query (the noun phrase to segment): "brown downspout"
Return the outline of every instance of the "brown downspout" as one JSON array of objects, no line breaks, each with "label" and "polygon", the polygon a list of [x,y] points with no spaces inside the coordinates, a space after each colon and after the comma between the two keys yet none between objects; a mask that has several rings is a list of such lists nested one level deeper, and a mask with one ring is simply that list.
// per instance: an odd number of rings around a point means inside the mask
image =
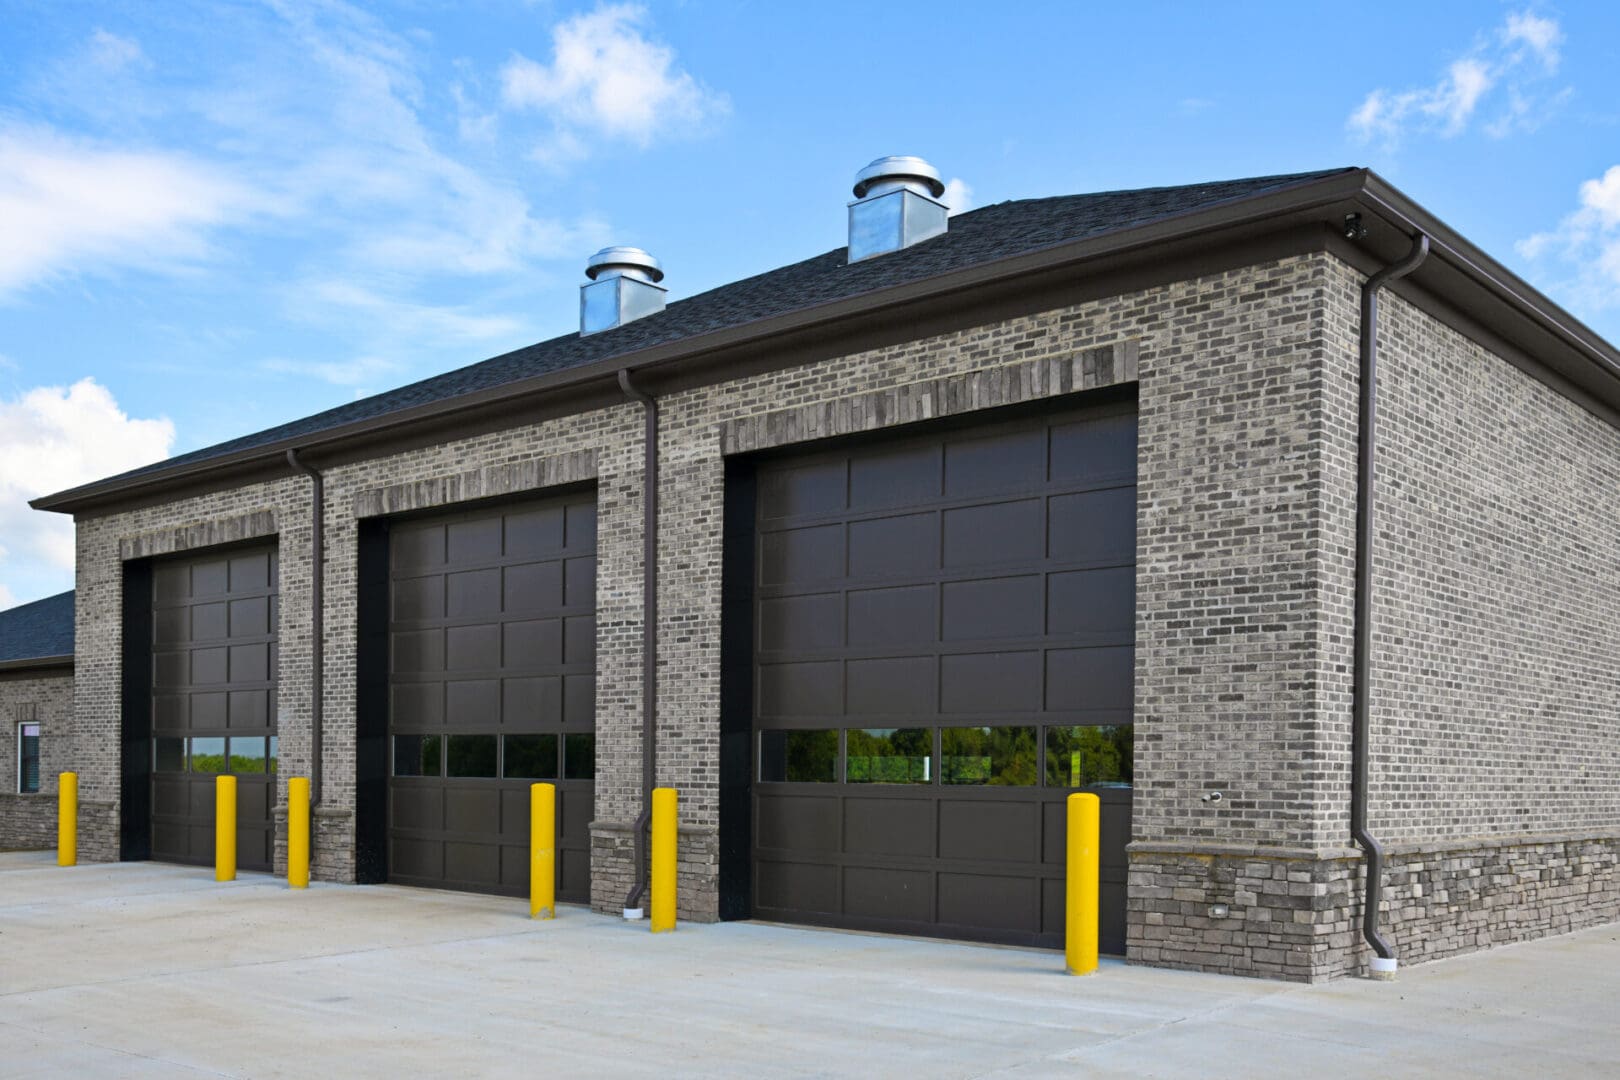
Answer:
[{"label": "brown downspout", "polygon": [[[312,480],[312,527],[311,550],[312,575],[311,598],[312,649],[311,666],[311,716],[312,728],[311,751],[311,810],[320,805],[322,794],[322,765],[324,610],[323,600],[324,554],[323,528],[324,520],[324,478],[320,472],[300,460],[296,449],[288,449],[286,457],[291,467],[310,476]],[[312,858],[315,838],[312,831],[310,841]]]},{"label": "brown downspout", "polygon": [[1370,967],[1374,977],[1392,978],[1398,963],[1393,949],[1378,930],[1385,850],[1371,833],[1368,824],[1370,753],[1370,648],[1372,629],[1372,609],[1376,435],[1377,345],[1378,289],[1415,271],[1429,253],[1429,237],[1419,232],[1407,257],[1375,274],[1363,285],[1361,298],[1359,431],[1353,643],[1352,754],[1350,832],[1367,856],[1363,908],[1363,936],[1377,954]]},{"label": "brown downspout", "polygon": [[624,901],[624,913],[627,918],[641,918],[641,899],[647,887],[647,864],[646,841],[651,812],[651,799],[656,780],[656,673],[658,558],[658,443],[659,417],[656,399],[633,384],[629,370],[618,371],[619,385],[626,396],[641,403],[644,409],[643,532],[644,545],[643,592],[642,719],[642,809],[634,824],[635,865],[636,871],[634,885]]}]

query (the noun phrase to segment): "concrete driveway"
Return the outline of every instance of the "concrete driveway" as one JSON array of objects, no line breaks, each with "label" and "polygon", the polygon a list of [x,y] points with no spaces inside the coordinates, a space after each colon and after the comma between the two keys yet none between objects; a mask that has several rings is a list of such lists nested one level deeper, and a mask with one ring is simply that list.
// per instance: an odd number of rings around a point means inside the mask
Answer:
[{"label": "concrete driveway", "polygon": [[301,894],[258,874],[222,886],[205,870],[142,863],[58,869],[48,854],[0,854],[0,1076],[672,1076],[1314,1076],[1620,1076],[1620,925],[1410,969],[1393,985],[1354,980],[1312,987],[1132,967],[1109,961],[1095,978],[1065,977],[1059,954],[752,924],[686,925],[667,935],[570,907],[551,923],[531,923],[519,901],[396,887],[316,886]]}]

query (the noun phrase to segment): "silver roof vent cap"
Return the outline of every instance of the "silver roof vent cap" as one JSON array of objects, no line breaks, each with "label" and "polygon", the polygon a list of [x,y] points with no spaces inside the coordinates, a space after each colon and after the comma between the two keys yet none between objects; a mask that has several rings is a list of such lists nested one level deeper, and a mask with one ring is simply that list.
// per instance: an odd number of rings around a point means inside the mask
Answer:
[{"label": "silver roof vent cap", "polygon": [[665,276],[660,262],[646,251],[636,247],[614,246],[602,249],[589,259],[585,272],[590,280],[580,288],[580,334],[587,335],[610,329],[665,310],[667,290],[659,283]]},{"label": "silver roof vent cap", "polygon": [[848,204],[849,220],[848,262],[853,263],[908,247],[947,232],[949,210],[940,200],[946,188],[937,169],[921,158],[910,156],[891,156],[877,159],[858,173],[854,187],[855,201]]},{"label": "silver roof vent cap", "polygon": [[601,277],[622,274],[653,283],[659,283],[665,276],[659,260],[641,248],[630,246],[610,246],[600,250],[589,259],[585,272],[587,276],[594,281]]},{"label": "silver roof vent cap", "polygon": [[943,195],[946,187],[937,169],[925,160],[915,156],[890,156],[877,159],[857,173],[853,194],[858,199],[903,187],[913,189],[937,199]]}]

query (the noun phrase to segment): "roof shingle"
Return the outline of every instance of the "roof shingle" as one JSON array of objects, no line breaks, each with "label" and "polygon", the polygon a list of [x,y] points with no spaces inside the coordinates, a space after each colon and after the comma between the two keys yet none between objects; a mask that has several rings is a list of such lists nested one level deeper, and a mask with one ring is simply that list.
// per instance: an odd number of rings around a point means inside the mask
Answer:
[{"label": "roof shingle", "polygon": [[70,591],[0,611],[0,663],[30,659],[71,655],[74,651],[74,591]]},{"label": "roof shingle", "polygon": [[1160,219],[1352,171],[1344,168],[1200,184],[1009,201],[954,216],[948,232],[915,246],[849,265],[845,247],[672,303],[661,313],[594,335],[567,334],[311,416],[133,470],[112,479],[137,476],[327,430],[505,384],[780,315],[1085,238],[1140,226]]}]

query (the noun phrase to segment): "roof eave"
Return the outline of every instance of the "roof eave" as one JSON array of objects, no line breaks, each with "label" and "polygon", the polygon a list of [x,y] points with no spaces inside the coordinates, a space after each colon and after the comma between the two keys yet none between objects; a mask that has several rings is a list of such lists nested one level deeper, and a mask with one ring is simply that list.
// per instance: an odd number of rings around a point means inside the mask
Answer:
[{"label": "roof eave", "polygon": [[0,660],[0,673],[14,673],[32,670],[54,670],[74,667],[74,655],[70,654]]},{"label": "roof eave", "polygon": [[1615,391],[1620,394],[1620,351],[1570,313],[1369,169],[1358,199],[1372,211],[1409,232],[1420,230],[1431,238],[1431,257],[1448,263],[1495,298],[1529,318],[1541,330],[1578,353],[1613,382]]}]

